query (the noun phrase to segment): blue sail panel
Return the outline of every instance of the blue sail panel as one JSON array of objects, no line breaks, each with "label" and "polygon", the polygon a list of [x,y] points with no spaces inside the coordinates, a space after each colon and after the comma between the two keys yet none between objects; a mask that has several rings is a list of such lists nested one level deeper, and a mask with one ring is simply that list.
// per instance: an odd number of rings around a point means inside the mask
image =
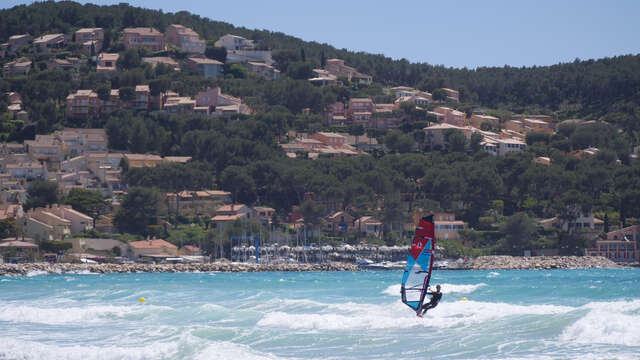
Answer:
[{"label": "blue sail panel", "polygon": [[424,302],[425,297],[431,276],[433,262],[434,236],[434,231],[433,216],[429,216],[421,219],[416,231],[412,246],[407,259],[407,264],[403,276],[401,284],[401,288],[402,302],[417,312]]}]

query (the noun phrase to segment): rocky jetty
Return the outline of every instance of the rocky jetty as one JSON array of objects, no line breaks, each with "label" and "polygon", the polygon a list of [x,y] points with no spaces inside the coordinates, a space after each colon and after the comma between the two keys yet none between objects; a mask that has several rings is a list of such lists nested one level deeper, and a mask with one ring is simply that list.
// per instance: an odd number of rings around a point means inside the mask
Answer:
[{"label": "rocky jetty", "polygon": [[556,256],[534,257],[495,256],[481,256],[476,258],[468,259],[462,264],[461,268],[477,270],[504,269],[569,269],[592,268],[616,268],[621,266],[607,258],[598,256]]},{"label": "rocky jetty", "polygon": [[216,262],[207,264],[80,264],[58,263],[54,264],[44,263],[10,264],[0,264],[0,276],[22,276],[32,274],[90,273],[104,274],[113,273],[136,273],[140,272],[157,273],[165,272],[169,273],[182,272],[257,272],[274,271],[290,272],[313,271],[355,271],[359,270],[355,264],[341,263],[307,264],[264,264],[244,263]]}]

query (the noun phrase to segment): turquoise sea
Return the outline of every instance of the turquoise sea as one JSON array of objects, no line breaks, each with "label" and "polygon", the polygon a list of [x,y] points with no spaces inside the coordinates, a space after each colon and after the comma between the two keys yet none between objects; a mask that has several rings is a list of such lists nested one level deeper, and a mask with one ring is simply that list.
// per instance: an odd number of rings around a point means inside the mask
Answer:
[{"label": "turquoise sea", "polygon": [[[508,271],[435,271],[432,284],[442,283],[444,295],[440,305],[421,319],[400,302],[399,288],[402,271],[277,273],[91,274],[38,275],[0,279],[0,359],[395,359],[638,359],[640,355],[640,268],[598,270]],[[146,297],[147,303],[139,304],[139,297]]]}]

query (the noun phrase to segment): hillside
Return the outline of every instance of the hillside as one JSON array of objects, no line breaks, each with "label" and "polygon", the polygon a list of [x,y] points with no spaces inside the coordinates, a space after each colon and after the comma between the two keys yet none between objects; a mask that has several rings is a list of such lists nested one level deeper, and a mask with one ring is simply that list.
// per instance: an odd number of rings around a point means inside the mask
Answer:
[{"label": "hillside", "polygon": [[[0,11],[0,43],[17,34],[46,35],[58,40],[52,48],[41,48],[32,38],[0,61],[0,139],[3,143],[2,179],[17,193],[30,192],[29,208],[47,203],[36,192],[52,189],[55,200],[59,188],[82,187],[100,200],[105,193],[111,201],[120,195],[118,211],[111,215],[118,232],[180,241],[187,235],[191,243],[216,237],[219,249],[230,246],[229,236],[243,234],[247,227],[267,233],[267,223],[292,236],[307,230],[317,243],[358,242],[364,240],[392,245],[404,241],[403,232],[422,212],[445,213],[457,226],[444,243],[449,254],[516,253],[532,248],[552,248],[564,253],[581,254],[596,236],[640,219],[640,55],[567,63],[547,67],[455,69],[390,59],[385,56],[347,51],[277,33],[244,29],[184,12],[174,14],[122,5],[108,6],[82,5],[71,2],[44,2]],[[194,202],[191,193],[214,189],[229,192],[227,202],[273,208],[265,224],[234,223],[223,232],[210,231],[217,204],[189,211],[182,208],[178,197],[186,189],[185,202]],[[227,62],[229,53],[214,42],[229,33],[252,39],[258,51],[270,48],[278,70],[264,63],[276,76],[269,78],[249,69],[251,61]],[[110,163],[110,175],[91,172],[83,158],[96,150],[78,149],[57,138],[96,129],[103,141],[101,156],[124,159]],[[154,42],[127,41],[125,33],[145,32],[164,40],[172,23],[192,28],[204,54],[192,54],[172,44],[153,48]],[[318,85],[309,81],[315,69],[335,57],[373,78],[373,83],[335,76],[332,83]],[[75,39],[79,29],[104,32],[100,51]],[[41,182],[7,173],[7,164],[19,169],[27,160],[30,167],[42,169]],[[364,218],[378,225],[375,233],[355,231],[356,219]],[[202,61],[214,68],[212,77],[197,68]],[[423,91],[389,88],[397,85],[413,86]],[[336,109],[339,123],[328,117],[329,109]],[[101,55],[117,59],[101,66]],[[399,95],[396,91],[410,91],[415,97]],[[343,216],[351,226],[336,223]]]},{"label": "hillside", "polygon": [[294,50],[294,56],[303,47],[308,61],[319,64],[323,56],[327,58],[338,57],[365,73],[373,75],[374,81],[388,85],[402,85],[415,86],[428,91],[441,87],[460,89],[462,101],[492,108],[501,108],[516,112],[555,113],[559,119],[578,117],[605,117],[627,129],[639,130],[640,124],[640,55],[628,55],[588,61],[577,60],[571,63],[540,67],[521,68],[507,67],[489,67],[472,70],[447,68],[443,66],[410,63],[404,60],[393,60],[384,56],[337,49],[329,45],[305,41],[282,33],[247,29],[222,22],[214,21],[186,12],[170,13],[133,7],[123,4],[111,6],[82,5],[71,2],[44,2],[0,11],[0,41],[5,41],[11,34],[27,32],[34,36],[58,31],[68,33],[76,28],[97,26],[107,29],[118,29],[129,26],[152,26],[162,31],[171,23],[179,23],[192,28],[207,40],[214,40],[227,33],[232,33],[263,42],[266,47],[276,50]]}]

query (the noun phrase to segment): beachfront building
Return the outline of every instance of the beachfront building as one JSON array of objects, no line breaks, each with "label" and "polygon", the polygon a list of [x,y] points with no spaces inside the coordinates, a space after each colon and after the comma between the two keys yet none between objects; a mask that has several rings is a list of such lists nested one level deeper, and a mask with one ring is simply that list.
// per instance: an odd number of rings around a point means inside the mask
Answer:
[{"label": "beachfront building", "polygon": [[331,233],[346,232],[353,230],[354,226],[354,217],[347,213],[343,211],[339,211],[330,215],[325,218],[326,224],[326,230]]},{"label": "beachfront building", "polygon": [[39,247],[32,238],[23,237],[17,236],[19,237],[11,237],[0,240],[0,265],[4,262],[21,262],[34,257],[37,253]]},{"label": "beachfront building", "polygon": [[594,256],[603,256],[617,262],[627,262],[640,261],[640,250],[638,246],[640,239],[640,225],[634,225],[606,233],[604,239],[597,239],[594,248],[589,248],[585,249],[585,255]]},{"label": "beachfront building", "polygon": [[625,240],[600,240],[596,240],[595,247],[585,249],[585,255],[590,256],[602,256],[610,259],[616,262],[633,262],[640,261],[640,255],[638,249],[637,241]]},{"label": "beachfront building", "polygon": [[163,260],[170,257],[174,257],[178,256],[178,247],[162,239],[157,239],[150,239],[139,241],[130,242],[129,245],[131,251],[130,254],[132,259],[139,260],[145,258],[151,259],[155,261]]},{"label": "beachfront building", "polygon": [[455,214],[451,213],[439,213],[434,216],[435,233],[436,239],[440,240],[455,239],[460,239],[459,231],[465,229],[465,222],[455,219]]},{"label": "beachfront building", "polygon": [[204,54],[206,47],[205,41],[201,40],[198,34],[192,29],[179,24],[171,24],[165,30],[165,35],[166,43],[178,47],[181,51],[191,53]]},{"label": "beachfront building", "polygon": [[123,31],[123,43],[126,49],[138,49],[144,47],[151,51],[159,51],[164,50],[164,38],[162,33],[155,29],[150,27],[140,27],[136,28],[125,28]]},{"label": "beachfront building", "polygon": [[120,254],[124,256],[130,252],[128,244],[119,240],[104,238],[68,238],[63,241],[67,243],[71,243],[72,247],[69,252],[70,256],[90,258],[102,258],[114,255],[114,248],[119,248]]},{"label": "beachfront building", "polygon": [[363,233],[369,235],[373,235],[377,236],[381,235],[382,231],[382,222],[371,216],[364,216],[354,221],[354,230],[360,233]]}]

